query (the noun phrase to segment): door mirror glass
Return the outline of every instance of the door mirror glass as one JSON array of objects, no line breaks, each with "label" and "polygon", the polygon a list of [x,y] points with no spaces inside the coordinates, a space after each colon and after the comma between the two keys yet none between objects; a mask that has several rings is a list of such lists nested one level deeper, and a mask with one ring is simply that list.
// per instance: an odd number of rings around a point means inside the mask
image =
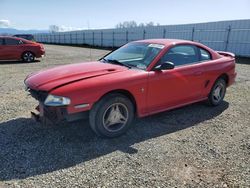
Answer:
[{"label": "door mirror glass", "polygon": [[154,68],[154,70],[165,70],[174,69],[175,66],[174,63],[167,61],[165,62],[164,62]]}]

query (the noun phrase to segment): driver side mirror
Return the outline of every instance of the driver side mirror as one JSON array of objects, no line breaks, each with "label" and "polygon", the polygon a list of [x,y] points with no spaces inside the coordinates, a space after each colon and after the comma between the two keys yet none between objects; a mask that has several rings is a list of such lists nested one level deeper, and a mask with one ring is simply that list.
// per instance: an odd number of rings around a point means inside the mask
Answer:
[{"label": "driver side mirror", "polygon": [[164,62],[154,68],[154,70],[165,70],[174,69],[175,66],[174,63],[167,61],[165,62]]}]

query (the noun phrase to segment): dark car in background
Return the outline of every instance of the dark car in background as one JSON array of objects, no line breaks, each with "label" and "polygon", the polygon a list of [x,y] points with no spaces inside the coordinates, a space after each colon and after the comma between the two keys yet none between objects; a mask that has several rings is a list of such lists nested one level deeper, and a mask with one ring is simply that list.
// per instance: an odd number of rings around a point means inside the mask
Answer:
[{"label": "dark car in background", "polygon": [[0,60],[21,60],[25,62],[32,62],[36,59],[34,58],[39,58],[43,56],[45,54],[45,50],[43,45],[39,43],[34,42],[21,38],[6,36],[0,36]]},{"label": "dark car in background", "polygon": [[17,35],[13,35],[13,37],[23,38],[24,39],[32,41],[35,41],[35,39],[33,35],[29,34],[15,34]]}]

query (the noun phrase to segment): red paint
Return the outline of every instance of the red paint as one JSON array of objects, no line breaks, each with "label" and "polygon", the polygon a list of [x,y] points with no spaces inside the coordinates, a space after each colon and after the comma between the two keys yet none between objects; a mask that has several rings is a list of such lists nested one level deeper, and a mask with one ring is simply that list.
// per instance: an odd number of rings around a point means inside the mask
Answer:
[{"label": "red paint", "polygon": [[5,36],[0,36],[0,40],[3,39],[5,39],[4,40],[8,38],[21,41],[24,43],[20,44],[12,45],[7,45],[3,44],[2,46],[0,43],[0,60],[20,60],[22,59],[22,55],[23,53],[28,51],[33,53],[34,54],[36,58],[40,58],[41,56],[45,54],[45,50],[42,44],[41,44],[23,39],[21,38]]},{"label": "red paint", "polygon": [[[92,62],[66,65],[42,71],[32,74],[25,79],[25,84],[32,89],[37,90],[47,91],[51,94],[67,97],[71,99],[71,103],[67,108],[68,113],[71,114],[78,112],[90,110],[94,104],[106,94],[110,92],[121,90],[129,92],[135,100],[136,104],[136,111],[138,116],[141,117],[188,104],[206,99],[216,79],[224,74],[228,76],[228,86],[234,82],[236,74],[235,71],[235,60],[232,54],[224,52],[220,54],[213,50],[201,44],[194,42],[181,40],[154,39],[150,40],[136,41],[139,42],[162,44],[166,46],[153,61],[147,69],[148,70],[130,69],[122,66],[99,62]],[[195,64],[191,64],[183,66],[176,67],[170,70],[154,71],[152,69],[163,55],[172,47],[181,44],[189,44],[197,46],[207,50],[211,54],[212,60]],[[77,109],[73,106],[86,103],[91,105],[83,109]]]}]

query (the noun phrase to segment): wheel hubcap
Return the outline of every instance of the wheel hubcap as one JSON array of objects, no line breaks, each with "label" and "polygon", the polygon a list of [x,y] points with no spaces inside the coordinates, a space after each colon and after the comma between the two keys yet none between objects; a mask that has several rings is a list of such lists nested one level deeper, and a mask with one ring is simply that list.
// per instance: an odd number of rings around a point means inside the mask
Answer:
[{"label": "wheel hubcap", "polygon": [[33,60],[34,58],[32,53],[28,52],[26,53],[25,53],[23,58],[24,58],[25,61],[29,62]]},{"label": "wheel hubcap", "polygon": [[121,130],[125,125],[127,123],[128,117],[128,110],[126,106],[124,104],[120,103],[113,103],[115,104],[110,105],[106,110],[103,115],[103,124],[105,129],[112,132]]},{"label": "wheel hubcap", "polygon": [[224,92],[224,85],[221,83],[219,83],[214,90],[213,95],[213,99],[217,102],[218,102],[222,99]]}]

